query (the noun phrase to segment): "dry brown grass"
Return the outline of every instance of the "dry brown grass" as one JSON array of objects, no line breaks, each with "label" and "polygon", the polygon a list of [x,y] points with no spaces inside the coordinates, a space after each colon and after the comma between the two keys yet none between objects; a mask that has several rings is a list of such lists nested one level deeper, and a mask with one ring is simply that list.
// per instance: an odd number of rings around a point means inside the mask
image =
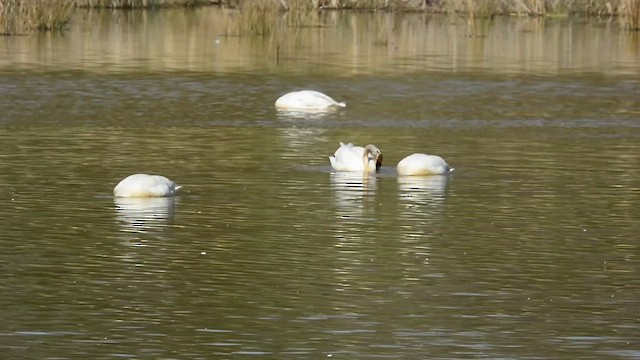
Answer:
[{"label": "dry brown grass", "polygon": [[79,7],[102,8],[143,8],[166,7],[193,6],[208,4],[209,0],[75,0],[76,5]]},{"label": "dry brown grass", "polygon": [[[639,0],[215,0],[220,4],[235,8],[264,6],[280,8],[284,10],[305,9],[337,9],[399,11],[427,11],[439,13],[455,13],[472,17],[490,17],[498,15],[528,15],[532,16],[551,15],[570,15],[574,14],[594,16],[617,15],[623,13],[623,10],[637,8]],[[94,1],[105,1],[103,0],[90,0]]]},{"label": "dry brown grass", "polygon": [[13,34],[17,29],[17,21],[20,17],[19,16],[19,9],[17,1],[0,1],[0,34]]},{"label": "dry brown grass", "polygon": [[32,30],[41,30],[48,31],[61,29],[68,23],[71,13],[74,8],[74,0],[0,0],[0,34],[14,34],[21,33]]},{"label": "dry brown grass", "polygon": [[285,32],[293,28],[317,26],[318,11],[315,11],[318,2],[314,0],[246,0],[236,2],[230,5],[235,9],[238,20],[234,22],[236,25],[228,30],[229,33],[237,35],[252,35],[269,36],[279,33]]},{"label": "dry brown grass", "polygon": [[[640,0],[217,0],[213,2],[236,9],[239,20],[231,32],[240,35],[271,35],[291,28],[317,26],[318,9],[348,9],[366,11],[426,11],[437,13],[459,14],[471,21],[502,15],[552,16],[577,14],[587,16],[619,16],[626,29],[640,30]],[[12,34],[35,30],[54,30],[64,28],[74,7],[141,8],[177,6],[192,6],[212,3],[212,0],[0,0],[0,34]]]},{"label": "dry brown grass", "polygon": [[237,9],[241,25],[232,32],[241,35],[268,35],[284,31],[288,28],[295,27],[314,26],[314,10],[323,9],[347,9],[363,11],[425,11],[436,13],[456,14],[465,18],[473,25],[479,19],[489,19],[495,16],[564,16],[573,15],[603,17],[620,16],[625,27],[629,29],[640,29],[640,0],[219,0],[219,3]]},{"label": "dry brown grass", "polygon": [[627,29],[633,30],[637,31],[640,30],[640,0],[622,0],[621,9],[624,24]]},{"label": "dry brown grass", "polygon": [[253,0],[251,1],[245,1],[239,4],[237,8],[238,21],[236,21],[238,28],[234,29],[238,35],[269,35],[276,32],[277,28],[281,26],[281,19],[283,14],[286,9],[281,6],[278,1],[268,0]]}]

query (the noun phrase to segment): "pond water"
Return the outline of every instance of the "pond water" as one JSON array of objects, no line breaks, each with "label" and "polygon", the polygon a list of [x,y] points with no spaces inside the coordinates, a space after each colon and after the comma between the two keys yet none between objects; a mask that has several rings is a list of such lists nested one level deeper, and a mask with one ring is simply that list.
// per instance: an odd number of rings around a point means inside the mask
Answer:
[{"label": "pond water", "polygon": [[[616,23],[565,19],[499,19],[487,24],[419,14],[396,15],[329,12],[313,18],[311,25],[264,37],[237,36],[237,15],[217,9],[134,12],[77,12],[65,33],[0,38],[0,309],[0,349],[7,358],[67,359],[108,358],[449,359],[470,358],[567,359],[640,358],[640,45],[637,34],[625,33]],[[122,177],[139,172],[163,174],[185,187],[177,198],[137,201],[113,199],[112,189]],[[377,145],[384,153],[383,169],[373,176],[331,172],[328,160],[341,141]],[[348,104],[338,112],[317,115],[277,114],[272,103],[283,93],[300,88],[318,89]],[[450,176],[398,178],[393,167],[402,158],[417,151],[441,155],[456,169]]]}]

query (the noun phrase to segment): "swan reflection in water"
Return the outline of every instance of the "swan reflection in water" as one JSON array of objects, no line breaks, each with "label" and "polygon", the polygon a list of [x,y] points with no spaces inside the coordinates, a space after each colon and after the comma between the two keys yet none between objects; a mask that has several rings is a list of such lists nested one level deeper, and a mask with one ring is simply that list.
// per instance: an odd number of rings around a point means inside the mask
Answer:
[{"label": "swan reflection in water", "polygon": [[147,232],[153,230],[158,230],[166,226],[173,217],[176,203],[176,197],[140,198],[125,198],[115,197],[114,199],[116,214],[116,218],[122,223],[123,231],[130,232]]},{"label": "swan reflection in water", "polygon": [[302,110],[277,110],[277,118],[282,121],[294,121],[307,123],[309,121],[317,121],[325,119],[330,116],[338,112],[338,109],[334,108],[326,108],[328,109],[316,110],[312,111]]},{"label": "swan reflection in water", "polygon": [[437,207],[441,206],[445,199],[448,176],[444,175],[427,175],[425,176],[399,176],[397,180],[398,184],[400,200],[410,205],[423,205],[433,207]]},{"label": "swan reflection in water", "polygon": [[114,197],[116,219],[120,226],[120,230],[117,234],[118,243],[125,248],[119,250],[115,257],[128,266],[133,266],[139,269],[143,267],[145,269],[135,273],[144,273],[157,275],[165,272],[167,264],[171,262],[166,260],[176,255],[171,250],[170,242],[171,234],[166,232],[173,221],[177,197],[139,198],[130,198]]},{"label": "swan reflection in water", "polygon": [[336,276],[336,291],[341,292],[357,284],[359,270],[364,262],[363,249],[367,247],[368,238],[363,231],[363,223],[370,224],[375,220],[376,196],[379,179],[375,173],[337,171],[330,174],[330,184],[334,194],[335,208],[335,216],[338,220],[333,228],[332,235],[335,239],[336,263],[334,271]]},{"label": "swan reflection in water", "polygon": [[375,173],[351,172],[339,172],[332,172],[330,176],[331,186],[335,195],[335,201],[339,217],[343,217],[361,216],[371,212],[375,207],[375,196],[379,180]]}]

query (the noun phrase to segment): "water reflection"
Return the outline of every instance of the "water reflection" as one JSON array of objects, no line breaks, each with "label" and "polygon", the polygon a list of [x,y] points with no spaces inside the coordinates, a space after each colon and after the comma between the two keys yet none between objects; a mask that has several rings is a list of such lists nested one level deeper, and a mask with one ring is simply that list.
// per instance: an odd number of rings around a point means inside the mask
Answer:
[{"label": "water reflection", "polygon": [[[402,176],[398,177],[398,194],[401,205],[399,212],[399,218],[403,220],[400,230],[406,243],[422,246],[425,238],[430,236],[441,227],[443,215],[443,206],[445,202],[448,176],[438,175],[433,175],[429,176]],[[424,252],[415,250],[416,254]]]},{"label": "water reflection", "polygon": [[496,18],[489,21],[476,21],[471,24],[462,19],[426,14],[405,14],[401,17],[391,13],[320,12],[314,20],[261,39],[244,37],[236,29],[242,20],[233,12],[209,7],[193,10],[176,9],[154,12],[103,12],[76,10],[64,37],[53,34],[3,39],[0,43],[0,69],[29,68],[36,64],[64,68],[86,68],[96,72],[133,71],[144,69],[167,71],[183,70],[230,73],[258,70],[264,72],[329,73],[333,74],[408,73],[427,70],[450,71],[488,70],[503,73],[563,73],[569,71],[595,71],[613,74],[638,74],[638,35],[620,30],[619,25],[614,22],[606,24],[580,21],[571,18],[549,19]]},{"label": "water reflection", "polygon": [[279,120],[286,120],[290,121],[301,120],[319,120],[327,118],[330,115],[334,114],[341,109],[335,108],[326,108],[328,109],[316,110],[277,110],[277,116]]},{"label": "water reflection", "polygon": [[116,213],[116,217],[122,226],[122,231],[132,233],[146,233],[159,230],[166,226],[173,218],[176,204],[176,197],[148,198],[122,198],[116,197],[114,200]]},{"label": "water reflection", "polygon": [[401,201],[409,206],[416,205],[422,205],[432,207],[439,207],[444,202],[448,176],[442,175],[433,175],[429,176],[398,176],[399,197]]},{"label": "water reflection", "polygon": [[292,161],[303,163],[308,166],[314,160],[321,161],[323,165],[328,165],[329,162],[328,157],[330,153],[323,154],[319,144],[324,141],[324,135],[327,130],[320,128],[309,128],[291,127],[281,129],[281,137],[285,147],[281,156],[284,158],[292,159]]},{"label": "water reflection", "polygon": [[378,184],[379,178],[374,174],[354,172],[335,172],[330,174],[331,187],[335,196],[335,201],[338,217],[346,218],[359,217],[371,213],[375,207],[374,200]]},{"label": "water reflection", "polygon": [[[318,40],[295,47],[297,56],[279,59],[301,76],[269,76],[262,64],[270,61],[258,39],[224,38],[215,53],[207,51],[216,31],[201,31],[217,21],[170,22],[161,11],[145,13],[152,19],[128,22],[132,29],[107,21],[102,42],[92,27],[42,39],[42,47],[28,47],[37,37],[2,38],[0,66],[13,74],[2,75],[0,104],[1,194],[7,199],[0,211],[3,282],[3,322],[16,331],[4,338],[14,344],[6,358],[23,358],[25,349],[34,350],[32,357],[101,358],[118,356],[228,358],[269,353],[278,358],[318,358],[325,352],[348,358],[407,358],[420,353],[436,358],[467,357],[504,358],[592,358],[595,352],[633,356],[637,321],[629,315],[637,305],[639,159],[638,80],[601,76],[618,70],[614,66],[596,74],[585,74],[578,58],[592,56],[596,65],[624,61],[616,35],[603,28],[548,28],[523,33],[488,27],[485,37],[456,37],[449,26],[436,20],[422,27],[398,24],[394,39],[398,52],[378,54],[389,47],[371,44],[369,15],[350,17],[357,39],[345,27],[313,28]],[[360,143],[371,140],[394,155],[428,146],[469,169],[464,175],[398,178],[390,168],[374,175],[331,173],[327,157],[344,138]],[[107,179],[132,167],[131,153],[140,154],[135,161],[161,173],[177,173],[208,195],[203,198],[117,199],[92,199]],[[351,94],[353,106],[337,113],[297,118],[277,114],[270,105],[276,92],[294,86],[331,87],[336,93]],[[572,76],[507,78],[479,72],[466,75],[431,72],[440,63],[443,69],[495,68],[499,71],[529,72],[576,72]],[[335,63],[363,72],[421,70],[410,76],[344,76]],[[19,71],[20,67],[63,64],[83,71],[34,73]],[[607,44],[606,57],[580,51],[600,42]],[[207,69],[230,71],[237,68],[251,69],[251,77],[234,73],[217,76]],[[348,39],[355,52],[345,52],[330,39]],[[157,70],[208,70],[195,74],[153,72]],[[162,37],[162,41],[138,41],[138,35]],[[127,75],[93,73],[97,71],[127,70]],[[309,75],[329,68],[331,76]],[[119,14],[135,18],[138,11]],[[57,337],[43,342],[44,333]],[[81,323],[84,333],[73,336]],[[115,346],[95,347],[101,341]]]}]

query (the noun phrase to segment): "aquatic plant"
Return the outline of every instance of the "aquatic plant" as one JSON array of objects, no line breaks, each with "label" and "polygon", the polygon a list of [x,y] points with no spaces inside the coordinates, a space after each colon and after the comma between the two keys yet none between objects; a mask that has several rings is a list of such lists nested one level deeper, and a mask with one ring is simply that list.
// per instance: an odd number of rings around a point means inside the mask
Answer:
[{"label": "aquatic plant", "polygon": [[0,34],[14,34],[32,30],[44,30],[46,31],[62,29],[68,22],[74,7],[74,0],[51,0],[47,1],[37,0],[0,0]]}]

